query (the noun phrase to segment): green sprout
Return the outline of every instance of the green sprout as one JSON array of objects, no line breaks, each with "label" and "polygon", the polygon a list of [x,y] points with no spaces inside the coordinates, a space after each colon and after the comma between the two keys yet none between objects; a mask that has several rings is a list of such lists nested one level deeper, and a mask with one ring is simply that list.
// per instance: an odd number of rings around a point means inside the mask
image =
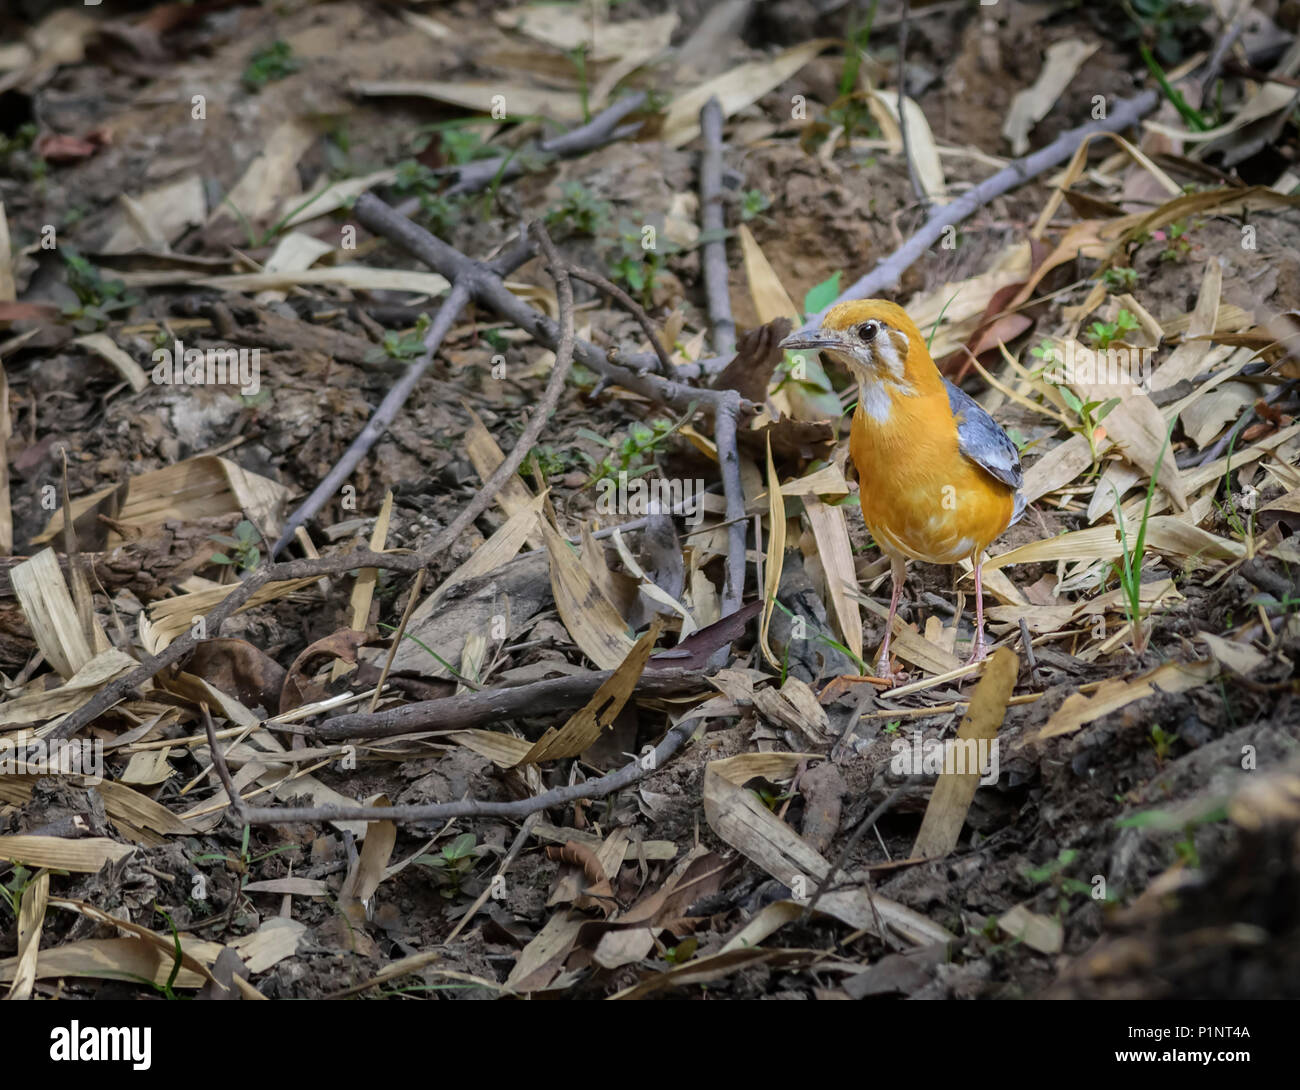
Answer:
[{"label": "green sprout", "polygon": [[477,858],[476,837],[474,833],[462,833],[437,854],[425,854],[416,857],[415,862],[431,868],[441,896],[448,900],[458,896],[462,884]]},{"label": "green sprout", "polygon": [[292,50],[288,43],[279,39],[253,53],[240,79],[249,92],[258,92],[268,83],[282,80],[298,70],[300,65],[292,56]]},{"label": "green sprout", "polygon": [[1109,293],[1129,292],[1136,287],[1139,277],[1137,270],[1129,266],[1115,266],[1105,270],[1101,279]]},{"label": "green sprout", "polygon": [[741,197],[740,212],[742,220],[748,222],[758,217],[770,207],[770,201],[762,191],[756,188],[745,190]]},{"label": "green sprout", "polygon": [[231,552],[215,552],[210,558],[211,563],[222,565],[231,565],[239,571],[251,571],[259,567],[261,554],[260,547],[262,536],[254,524],[247,520],[241,520],[235,528],[234,535],[216,534],[210,535],[209,540],[227,547]]},{"label": "green sprout", "polygon": [[427,314],[421,313],[413,330],[406,333],[385,331],[381,345],[370,348],[365,357],[365,363],[381,363],[389,360],[408,361],[417,358],[425,353],[424,337],[431,323]]},{"label": "green sprout", "polygon": [[1134,545],[1130,548],[1118,491],[1112,482],[1111,487],[1115,495],[1115,509],[1117,529],[1122,555],[1116,566],[1121,588],[1124,607],[1133,635],[1133,651],[1140,657],[1146,650],[1146,636],[1143,624],[1144,618],[1141,599],[1142,567],[1145,558],[1146,536],[1157,478],[1172,436],[1173,424],[1171,424],[1149,481],[1140,524]]},{"label": "green sprout", "polygon": [[78,302],[64,304],[60,311],[75,329],[82,332],[95,332],[108,324],[116,312],[127,310],[140,301],[140,297],[128,291],[122,280],[102,277],[98,269],[72,247],[64,246],[60,252],[66,267],[67,285],[77,297]]},{"label": "green sprout", "polygon": [[1103,350],[1108,349],[1113,342],[1122,341],[1128,333],[1136,332],[1140,327],[1136,317],[1126,309],[1120,309],[1115,321],[1110,323],[1095,321],[1088,328],[1087,334],[1094,347]]},{"label": "green sprout", "polygon": [[579,182],[568,182],[562,187],[560,201],[546,213],[545,220],[547,227],[563,237],[574,235],[594,237],[605,231],[610,215],[610,205],[597,197]]}]

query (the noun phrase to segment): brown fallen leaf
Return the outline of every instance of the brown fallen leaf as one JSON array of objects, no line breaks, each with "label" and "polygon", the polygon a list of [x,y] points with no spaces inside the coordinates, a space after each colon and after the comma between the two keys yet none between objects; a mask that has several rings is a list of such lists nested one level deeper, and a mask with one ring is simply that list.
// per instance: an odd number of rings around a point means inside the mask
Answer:
[{"label": "brown fallen leaf", "polygon": [[[1006,715],[1007,703],[1013,692],[1020,666],[1019,656],[1009,647],[1001,647],[988,662],[972,695],[969,707],[957,732],[956,745],[945,743],[944,767],[931,796],[910,856],[932,858],[946,856],[956,845],[983,770],[979,767],[966,771],[958,769],[960,765],[970,768],[969,754],[973,752],[982,757],[985,746],[979,745],[984,740],[996,747],[996,735]],[[963,745],[968,759],[964,762],[958,761],[957,745]]]},{"label": "brown fallen leaf", "polygon": [[314,642],[300,653],[291,666],[285,678],[281,692],[279,712],[283,714],[301,706],[324,698],[329,692],[327,683],[313,681],[307,674],[307,667],[313,661],[323,656],[335,657],[354,664],[357,660],[357,651],[369,638],[367,633],[359,630],[343,629]]}]

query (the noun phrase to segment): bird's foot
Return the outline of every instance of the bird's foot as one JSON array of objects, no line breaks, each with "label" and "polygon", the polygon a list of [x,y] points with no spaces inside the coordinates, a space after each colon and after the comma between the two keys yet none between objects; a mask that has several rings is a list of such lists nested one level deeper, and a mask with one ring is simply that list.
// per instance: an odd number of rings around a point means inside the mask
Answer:
[{"label": "bird's foot", "polygon": [[988,657],[988,649],[982,638],[977,638],[974,644],[971,655],[965,665],[972,665],[982,661]]},{"label": "bird's foot", "polygon": [[887,656],[883,655],[876,661],[875,672],[879,677],[887,679],[890,687],[898,686],[904,684],[909,678],[908,672],[901,668],[894,670],[890,660]]}]

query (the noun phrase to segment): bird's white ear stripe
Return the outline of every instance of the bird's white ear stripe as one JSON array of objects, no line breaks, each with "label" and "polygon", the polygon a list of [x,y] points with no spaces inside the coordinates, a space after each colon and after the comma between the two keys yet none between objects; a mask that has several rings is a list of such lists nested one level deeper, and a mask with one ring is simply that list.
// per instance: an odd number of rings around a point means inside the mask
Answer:
[{"label": "bird's white ear stripe", "polygon": [[885,336],[876,338],[876,345],[882,360],[893,377],[900,380],[904,377],[904,368],[896,347],[891,331],[887,331]]}]

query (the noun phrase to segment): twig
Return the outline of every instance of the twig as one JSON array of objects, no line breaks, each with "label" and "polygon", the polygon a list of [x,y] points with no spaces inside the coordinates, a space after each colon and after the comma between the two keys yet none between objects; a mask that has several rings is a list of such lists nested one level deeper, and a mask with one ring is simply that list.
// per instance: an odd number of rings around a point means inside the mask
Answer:
[{"label": "twig", "polygon": [[[366,549],[325,557],[301,559],[266,566],[251,574],[204,617],[204,627],[213,637],[219,634],[221,626],[259,590],[271,583],[333,575],[368,567],[413,574],[434,560],[454,542],[456,536],[444,531],[425,551],[406,554],[376,553]],[[202,641],[195,633],[197,626],[192,626],[157,654],[149,657],[136,669],[99,689],[86,703],[57,722],[46,735],[46,739],[68,738],[111,708],[131,691],[181,659]]]},{"label": "twig", "polygon": [[565,268],[568,275],[591,285],[628,311],[643,329],[657,358],[659,373],[666,376],[673,371],[674,366],[661,340],[657,329],[644,308],[624,290],[597,272],[566,263]]},{"label": "twig", "polygon": [[215,729],[207,702],[201,702],[200,706],[213,765],[220,781],[229,799],[230,808],[236,818],[241,818],[244,807],[243,802],[230,774],[224,755],[221,751],[215,735]]},{"label": "twig", "polygon": [[[368,230],[389,239],[417,259],[453,282],[472,269],[481,266],[404,216],[373,194],[365,193],[358,197],[354,206],[354,216]],[[629,390],[683,412],[691,402],[698,402],[712,410],[721,402],[721,395],[649,373],[658,362],[653,353],[642,353],[627,357],[621,365],[608,361],[604,351],[584,339],[575,339],[574,355],[577,362]],[[471,285],[475,299],[527,333],[540,343],[554,349],[559,339],[558,324],[510,291],[498,277],[478,277]]]},{"label": "twig", "polygon": [[[1219,439],[1194,462],[1197,466],[1204,466],[1218,459],[1230,443],[1234,443],[1247,426],[1253,421],[1257,414],[1255,404],[1251,404],[1245,411],[1230,431]],[[1262,399],[1265,405],[1270,405],[1281,397],[1291,385],[1290,381],[1277,386]]]},{"label": "twig", "polygon": [[[472,728],[514,718],[546,716],[582,707],[613,674],[613,670],[593,672],[544,680],[522,685],[483,690],[412,703],[373,713],[356,713],[330,718],[312,730],[311,738],[322,742],[361,738],[382,738],[431,730],[448,731]],[[665,697],[701,691],[702,673],[687,670],[647,669],[633,690],[639,694]]]},{"label": "twig", "polygon": [[928,209],[930,202],[923,186],[912,154],[906,114],[906,95],[905,62],[911,13],[910,8],[910,0],[903,0],[898,53],[898,106],[900,133],[904,156],[914,194],[923,209]]},{"label": "twig", "polygon": [[[627,362],[640,361],[647,371],[612,363],[600,349],[583,339],[574,339],[574,357],[579,363],[625,388],[683,412],[695,404],[712,411],[728,519],[739,518],[745,509],[735,432],[738,414],[748,406],[734,391],[699,388],[647,372],[656,360],[651,352],[632,357]],[[477,264],[405,217],[370,193],[360,195],[354,206],[355,217],[366,228],[389,239],[454,283]],[[470,283],[476,299],[531,335],[536,341],[554,348],[559,341],[557,324],[508,290],[499,277],[475,277]],[[739,606],[740,590],[744,583],[744,546],[734,547],[738,535],[743,535],[743,530],[733,530],[726,568],[728,592],[721,615],[727,616]]]},{"label": "twig", "polygon": [[307,498],[287,519],[284,530],[271,549],[271,557],[276,556],[294,537],[298,528],[315,515],[334,496],[373,446],[387,430],[433,361],[447,333],[469,300],[470,292],[467,284],[457,281],[447,294],[425,336],[423,354],[412,362],[383,399],[370,419],[329,472]]},{"label": "twig", "polygon": [[394,806],[389,807],[328,805],[319,807],[244,808],[241,818],[246,824],[272,824],[282,822],[355,821],[389,820],[396,821],[440,821],[462,817],[497,817],[521,819],[533,813],[581,799],[587,800],[603,798],[651,775],[676,753],[699,727],[699,720],[689,720],[671,729],[648,758],[637,758],[612,773],[584,783],[563,786],[530,798],[513,802],[492,802],[469,799],[450,803]]},{"label": "twig", "polygon": [[1159,100],[1159,92],[1149,89],[1130,99],[1120,100],[1106,118],[1090,122],[1064,133],[1047,146],[1011,163],[947,205],[935,208],[921,228],[900,247],[846,289],[835,302],[871,297],[896,283],[905,271],[942,237],[947,228],[963,221],[992,200],[1068,159],[1083,140],[1100,133],[1118,131],[1127,127],[1155,108]]},{"label": "twig", "polygon": [[707,102],[700,113],[701,128],[705,145],[700,168],[700,198],[702,230],[709,240],[702,244],[702,263],[713,349],[720,356],[727,356],[735,352],[736,334],[730,303],[722,187],[723,171],[723,119],[720,104],[715,96]]},{"label": "twig", "polygon": [[[418,553],[398,555],[359,550],[343,555],[293,561],[267,566],[250,575],[207,615],[205,627],[214,636],[219,634],[221,625],[267,583],[337,574],[367,567],[416,573],[437,560],[458,538],[465,528],[494,501],[497,492],[515,472],[535,441],[559,397],[572,360],[572,351],[565,352],[565,331],[556,326],[559,336],[552,342],[556,348],[556,359],[546,391],[513,449],[454,520]],[[149,658],[135,670],[98,690],[86,704],[70,713],[53,728],[48,737],[67,738],[113,706],[131,690],[179,660],[199,642],[193,626],[161,652]],[[499,274],[490,266],[474,262],[458,254],[463,266],[455,279],[473,291],[487,281],[501,285]],[[572,343],[571,312],[567,340]]]},{"label": "twig", "polygon": [[[623,119],[643,106],[647,98],[647,92],[639,92],[621,99],[584,124],[557,136],[537,143],[532,154],[555,158],[577,155],[636,132],[640,124],[619,125]],[[473,161],[458,168],[457,180],[445,193],[450,196],[479,192],[499,179],[503,183],[527,171],[528,153],[516,154]],[[419,206],[417,198],[412,208]]]},{"label": "twig", "polygon": [[[494,878],[503,877],[527,841],[538,819],[535,812],[524,820],[515,839],[495,873]],[[462,916],[456,926],[443,942],[444,947],[450,944],[464,928],[493,893],[494,883],[490,882]]]},{"label": "twig", "polygon": [[725,617],[739,609],[743,597],[746,569],[745,551],[747,532],[746,509],[741,481],[737,436],[738,422],[741,405],[739,395],[734,391],[724,391],[724,399],[715,416],[715,440],[723,483],[725,502],[725,517],[728,523],[728,553],[725,568],[725,584],[723,590],[721,615]]},{"label": "twig", "polygon": [[273,558],[292,540],[298,528],[315,515],[339,490],[345,481],[381,436],[386,432],[430,365],[452,325],[471,297],[471,279],[475,276],[496,274],[508,275],[530,258],[532,249],[526,243],[504,252],[491,266],[473,268],[453,284],[425,335],[423,355],[413,361],[385,397],[364,428],[321,482],[287,520],[283,532],[270,551]]},{"label": "twig", "polygon": [[421,569],[417,574],[398,625],[392,634],[391,644],[374,691],[368,710],[373,714],[376,710],[399,647],[402,641],[424,585],[427,569]]},{"label": "twig", "polygon": [[833,879],[843,867],[850,853],[862,836],[873,828],[878,820],[888,811],[910,785],[905,782],[894,789],[860,824],[827,872],[825,877],[804,909],[803,918],[806,919],[811,916],[823,893],[829,890]]}]

